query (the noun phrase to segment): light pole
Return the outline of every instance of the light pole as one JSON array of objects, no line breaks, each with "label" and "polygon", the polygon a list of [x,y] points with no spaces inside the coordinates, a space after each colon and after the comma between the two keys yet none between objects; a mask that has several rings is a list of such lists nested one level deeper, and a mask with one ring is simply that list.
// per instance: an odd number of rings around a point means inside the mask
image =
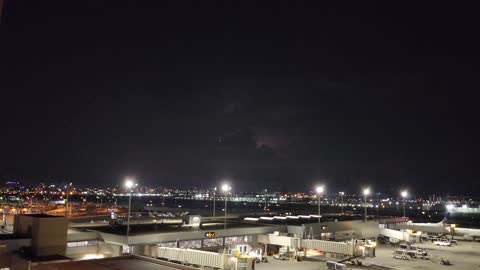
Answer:
[{"label": "light pole", "polygon": [[213,196],[213,217],[217,216],[216,215],[215,210],[216,212],[216,195],[217,187],[214,187]]},{"label": "light pole", "polygon": [[267,189],[265,189],[265,203],[264,210],[266,213],[267,209]]},{"label": "light pole", "polygon": [[324,186],[318,186],[316,189],[317,196],[318,200],[318,223],[321,223],[321,207],[320,209],[321,203],[321,195],[324,191]]},{"label": "light pole", "polygon": [[103,207],[103,198],[104,197],[100,196],[95,197],[100,200],[100,211],[102,211]]},{"label": "light pole", "polygon": [[343,192],[339,192],[339,193],[341,197],[341,214],[343,215],[344,214],[343,203],[343,198],[345,193],[342,191]]},{"label": "light pole", "polygon": [[125,182],[125,186],[127,189],[129,193],[128,211],[127,218],[127,234],[126,232],[127,238],[127,242],[128,244],[128,239],[130,228],[130,223],[129,225],[130,220],[131,204],[131,189],[135,184],[133,179],[127,178]]},{"label": "light pole", "polygon": [[406,197],[408,196],[408,192],[405,190],[406,191],[402,191],[401,194],[401,195],[403,199],[403,216],[405,219],[406,215]]},{"label": "light pole", "polygon": [[224,192],[225,196],[225,201],[224,222],[224,230],[226,230],[227,211],[228,192],[232,189],[231,188],[228,184],[223,184],[222,187],[222,191]]},{"label": "light pole", "polygon": [[367,197],[370,193],[370,190],[371,189],[367,188],[363,190],[364,200],[364,208],[365,210],[364,215],[364,220],[367,221]]},{"label": "light pole", "polygon": [[66,197],[65,208],[66,206],[65,211],[65,215],[68,219],[69,214],[68,216],[68,211],[69,195],[70,190],[69,192],[69,190],[72,185],[72,183],[69,183],[69,185],[67,185],[66,190]]}]

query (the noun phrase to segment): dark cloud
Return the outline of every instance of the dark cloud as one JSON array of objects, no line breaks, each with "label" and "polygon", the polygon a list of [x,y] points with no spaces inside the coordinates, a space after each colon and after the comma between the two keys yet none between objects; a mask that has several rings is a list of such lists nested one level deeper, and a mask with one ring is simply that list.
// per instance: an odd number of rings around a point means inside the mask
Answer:
[{"label": "dark cloud", "polygon": [[480,132],[476,124],[478,112],[477,75],[478,41],[476,9],[457,3],[446,6],[425,4],[397,6],[386,3],[375,5],[359,2],[352,6],[323,3],[282,2],[246,4],[231,3],[199,4],[195,1],[132,2],[128,5],[94,1],[33,2],[16,0],[7,3],[1,25],[0,66],[2,93],[0,100],[0,179],[16,178],[28,181],[67,179],[87,185],[116,183],[126,175],[136,175],[146,183],[157,185],[211,186],[223,178],[233,178],[238,188],[265,186],[307,189],[321,178],[331,184],[330,190],[337,188],[356,190],[365,183],[386,190],[405,184],[424,192],[443,191],[468,192],[478,189],[478,140]]}]

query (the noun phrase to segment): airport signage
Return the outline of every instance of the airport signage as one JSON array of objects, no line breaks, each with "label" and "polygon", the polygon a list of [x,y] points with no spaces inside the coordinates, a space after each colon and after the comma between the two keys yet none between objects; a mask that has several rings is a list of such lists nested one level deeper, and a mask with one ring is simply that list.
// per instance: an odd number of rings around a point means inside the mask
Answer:
[{"label": "airport signage", "polygon": [[211,238],[216,236],[215,232],[206,232],[205,235],[205,237]]}]

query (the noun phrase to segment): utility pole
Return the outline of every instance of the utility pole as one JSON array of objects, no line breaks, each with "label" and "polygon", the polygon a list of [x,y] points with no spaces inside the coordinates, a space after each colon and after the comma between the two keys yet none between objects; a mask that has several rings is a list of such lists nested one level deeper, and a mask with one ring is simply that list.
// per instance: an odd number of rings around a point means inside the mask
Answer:
[{"label": "utility pole", "polygon": [[344,203],[343,198],[345,193],[342,191],[343,192],[339,192],[339,193],[341,197],[341,213],[343,216],[344,212],[344,208],[343,203]]},{"label": "utility pole", "polygon": [[217,189],[215,186],[213,194],[213,217],[217,216],[216,215],[215,210],[216,212],[216,193]]},{"label": "utility pole", "polygon": [[70,188],[72,185],[72,183],[69,183],[66,188],[66,194],[65,211],[65,217],[68,218],[69,216],[68,212],[69,210],[68,203],[69,205],[69,198]]},{"label": "utility pole", "polygon": [[267,189],[265,189],[265,203],[264,210],[266,213],[267,209]]}]

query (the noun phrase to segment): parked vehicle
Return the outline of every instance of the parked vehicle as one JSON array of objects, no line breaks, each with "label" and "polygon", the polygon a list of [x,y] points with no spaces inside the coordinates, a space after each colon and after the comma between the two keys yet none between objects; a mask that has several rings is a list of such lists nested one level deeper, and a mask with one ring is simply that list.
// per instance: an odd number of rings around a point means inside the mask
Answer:
[{"label": "parked vehicle", "polygon": [[417,258],[417,252],[413,250],[409,250],[406,252],[409,257],[412,258]]},{"label": "parked vehicle", "polygon": [[441,240],[439,240],[434,242],[435,245],[440,246],[451,246],[452,244],[449,240],[445,239]]},{"label": "parked vehicle", "polygon": [[340,263],[332,261],[327,261],[326,264],[327,264],[327,268],[333,270],[347,270],[347,265]]},{"label": "parked vehicle", "polygon": [[442,258],[441,257],[440,264],[443,265],[452,265],[449,260],[445,260]]},{"label": "parked vehicle", "polygon": [[399,249],[395,250],[393,254],[393,258],[396,259],[409,260],[409,255],[408,255],[406,250],[402,249]]},{"label": "parked vehicle", "polygon": [[429,255],[428,254],[425,250],[418,248],[417,247],[416,254],[417,258],[428,260],[430,259]]},{"label": "parked vehicle", "polygon": [[288,258],[286,254],[287,253],[280,253],[278,254],[274,254],[273,257],[274,259],[281,260],[288,260]]},{"label": "parked vehicle", "polygon": [[263,251],[260,249],[256,249],[258,250],[253,250],[248,254],[252,257],[253,257],[255,262],[258,263],[264,262],[268,262],[267,257],[263,256]]}]

